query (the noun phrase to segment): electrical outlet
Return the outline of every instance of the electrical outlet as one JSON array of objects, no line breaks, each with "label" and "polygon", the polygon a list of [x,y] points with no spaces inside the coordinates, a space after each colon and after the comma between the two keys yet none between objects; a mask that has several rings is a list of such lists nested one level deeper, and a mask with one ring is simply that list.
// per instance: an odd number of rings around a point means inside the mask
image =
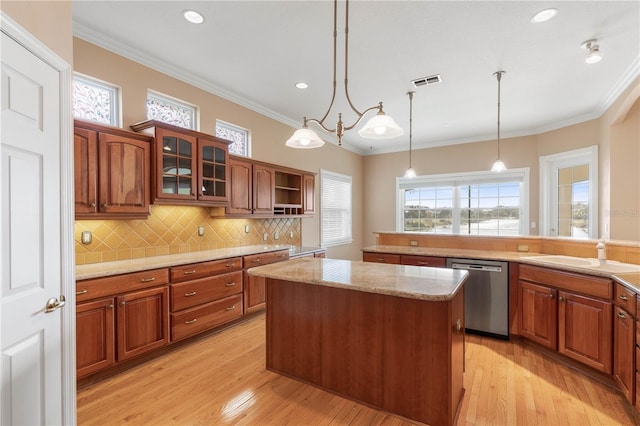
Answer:
[{"label": "electrical outlet", "polygon": [[267,241],[268,237],[268,233],[265,232],[263,235],[263,240],[266,241]]},{"label": "electrical outlet", "polygon": [[250,232],[250,228],[249,224],[246,224],[244,229],[245,231],[245,233],[249,233]]},{"label": "electrical outlet", "polygon": [[278,240],[279,238],[279,233],[277,230],[274,234],[274,240]]},{"label": "electrical outlet", "polygon": [[203,226],[199,226],[198,229],[198,235],[200,236],[204,236],[205,231]]},{"label": "electrical outlet", "polygon": [[417,240],[410,240],[410,246],[418,246],[419,244]]},{"label": "electrical outlet", "polygon": [[294,232],[292,231],[290,231],[289,236],[291,238],[295,237],[294,236]]},{"label": "electrical outlet", "polygon": [[86,244],[91,244],[92,240],[92,235],[91,231],[83,231],[81,235],[81,240],[82,244],[88,245]]},{"label": "electrical outlet", "polygon": [[518,252],[528,252],[529,250],[529,246],[527,245],[518,245],[517,248]]}]

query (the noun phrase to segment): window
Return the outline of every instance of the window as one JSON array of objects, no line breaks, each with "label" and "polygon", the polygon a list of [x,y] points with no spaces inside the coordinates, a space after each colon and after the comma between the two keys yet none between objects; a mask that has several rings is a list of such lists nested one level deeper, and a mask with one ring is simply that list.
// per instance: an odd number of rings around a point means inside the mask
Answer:
[{"label": "window", "polygon": [[320,170],[321,182],[321,246],[325,247],[352,243],[352,180],[351,176],[342,175],[325,170]]},{"label": "window", "polygon": [[115,126],[119,126],[119,88],[113,85],[85,76],[74,74],[73,81],[73,113],[75,118],[92,121]]},{"label": "window", "polygon": [[528,235],[528,179],[529,173],[528,169],[512,169],[504,173],[481,172],[424,176],[411,179],[397,178],[398,210],[398,219],[397,230],[401,232],[417,232],[424,233],[474,235]]},{"label": "window", "polygon": [[229,153],[247,157],[250,157],[250,134],[249,130],[236,126],[216,119],[216,136],[223,139],[233,141],[229,146]]},{"label": "window", "polygon": [[597,177],[598,154],[597,145],[587,148],[540,157],[541,193],[540,207],[541,233],[543,235],[573,238],[578,239],[598,238],[597,201],[598,182]]},{"label": "window", "polygon": [[147,119],[153,119],[184,128],[193,130],[197,130],[197,107],[177,99],[173,98],[154,92],[149,91],[147,95]]}]

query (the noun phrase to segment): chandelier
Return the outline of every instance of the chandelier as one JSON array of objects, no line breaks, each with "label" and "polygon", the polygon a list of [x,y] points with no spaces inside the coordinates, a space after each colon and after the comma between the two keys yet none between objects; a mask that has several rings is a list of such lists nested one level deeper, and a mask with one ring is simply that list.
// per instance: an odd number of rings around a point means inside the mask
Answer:
[{"label": "chandelier", "polygon": [[334,129],[328,128],[325,122],[333,106],[336,96],[336,71],[337,21],[337,0],[334,0],[333,60],[333,92],[330,104],[322,119],[316,119],[304,117],[302,128],[295,131],[293,135],[286,141],[286,146],[305,149],[320,147],[325,143],[315,131],[308,127],[308,123],[314,123],[327,133],[334,133],[337,137],[339,146],[341,146],[344,133],[356,127],[368,112],[378,110],[357,133],[361,136],[369,139],[389,139],[403,135],[404,131],[392,118],[384,113],[382,102],[361,112],[353,105],[348,92],[348,33],[349,11],[349,1],[345,0],[345,56],[344,87],[346,99],[351,109],[356,113],[357,117],[353,124],[347,126],[342,120],[342,113],[338,113],[338,120]]}]

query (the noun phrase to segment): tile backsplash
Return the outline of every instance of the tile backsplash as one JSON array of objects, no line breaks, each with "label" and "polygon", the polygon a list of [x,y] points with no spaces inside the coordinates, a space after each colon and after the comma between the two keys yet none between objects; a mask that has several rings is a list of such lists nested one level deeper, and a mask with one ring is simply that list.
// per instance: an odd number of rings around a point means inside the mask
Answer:
[{"label": "tile backsplash", "polygon": [[[76,261],[77,265],[155,256],[196,251],[267,243],[265,244],[301,245],[301,218],[249,219],[233,219],[211,218],[209,208],[175,206],[151,205],[151,214],[147,220],[79,220],[75,222],[74,236]],[[91,244],[82,244],[82,231],[91,231],[92,239]],[[203,237],[198,235],[198,227],[203,227],[204,233]],[[263,240],[266,233],[267,241]]]}]

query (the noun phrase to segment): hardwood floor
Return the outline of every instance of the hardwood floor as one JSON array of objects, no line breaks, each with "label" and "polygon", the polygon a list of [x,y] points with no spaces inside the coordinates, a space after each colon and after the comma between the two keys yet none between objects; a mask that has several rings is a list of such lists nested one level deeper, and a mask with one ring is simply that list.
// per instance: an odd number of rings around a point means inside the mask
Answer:
[{"label": "hardwood floor", "polygon": [[[78,425],[227,425],[408,425],[414,423],[356,403],[265,370],[264,313],[221,332],[193,342],[161,357],[78,391]],[[465,395],[457,425],[627,425],[640,424],[640,418],[619,392],[545,357],[526,345],[468,335],[466,349]]]}]

